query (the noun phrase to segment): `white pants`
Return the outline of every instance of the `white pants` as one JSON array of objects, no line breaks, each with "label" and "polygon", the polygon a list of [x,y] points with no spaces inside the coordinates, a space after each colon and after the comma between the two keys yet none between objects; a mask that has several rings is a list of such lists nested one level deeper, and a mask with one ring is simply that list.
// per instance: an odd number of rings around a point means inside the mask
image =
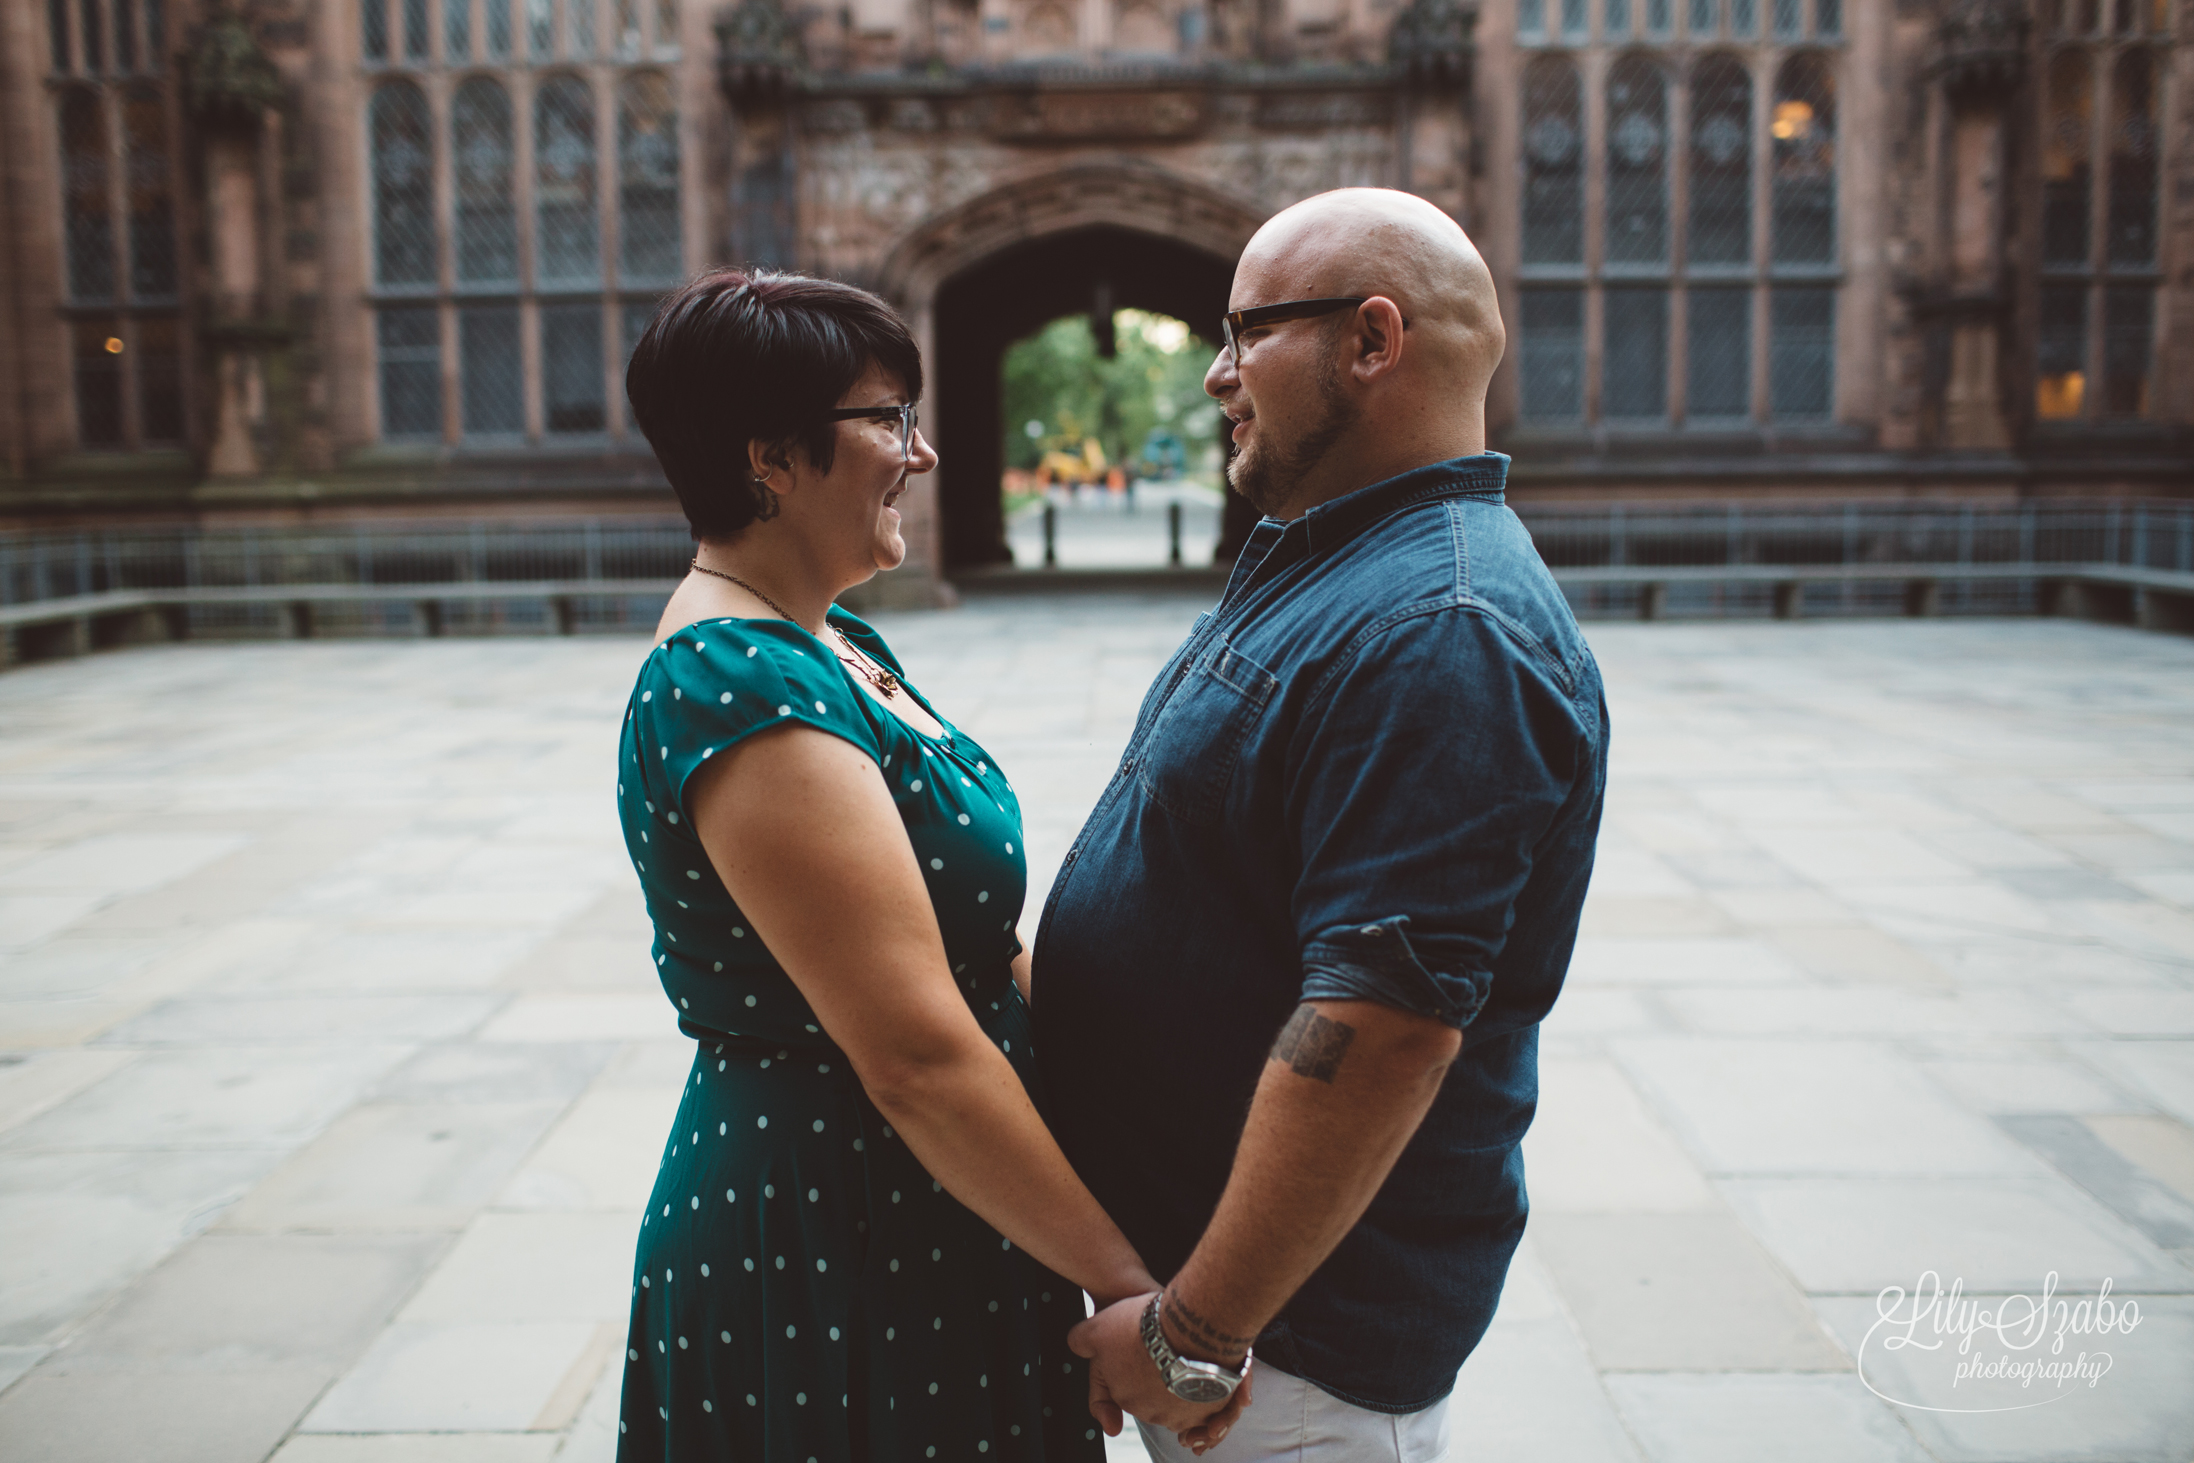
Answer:
[{"label": "white pants", "polygon": [[[1413,1414],[1386,1414],[1347,1404],[1301,1379],[1261,1363],[1255,1368],[1252,1400],[1221,1443],[1202,1455],[1202,1463],[1441,1463],[1447,1448],[1447,1398]],[[1196,1454],[1179,1444],[1173,1433],[1137,1422],[1145,1447],[1155,1463],[1195,1463]]]}]

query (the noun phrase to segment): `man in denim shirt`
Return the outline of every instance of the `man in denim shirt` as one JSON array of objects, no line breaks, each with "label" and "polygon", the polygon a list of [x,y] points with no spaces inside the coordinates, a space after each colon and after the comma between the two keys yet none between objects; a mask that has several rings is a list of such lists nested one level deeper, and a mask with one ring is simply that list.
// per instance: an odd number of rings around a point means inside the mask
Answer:
[{"label": "man in denim shirt", "polygon": [[[1507,458],[1484,451],[1483,395],[1505,344],[1490,275],[1458,226],[1411,194],[1356,188],[1309,199],[1269,221],[1238,263],[1223,349],[1204,383],[1236,423],[1231,482],[1265,513],[1227,587],[1149,691],[1121,766],[1062,865],[1037,936],[1034,1003],[1051,1120],[1066,1153],[1167,1289],[1105,1310],[1075,1332],[1075,1349],[1092,1358],[1092,1410],[1111,1433],[1131,1411],[1161,1460],[1216,1444],[1216,1459],[1438,1459],[1446,1449],[1446,1396],[1492,1316],[1528,1211],[1519,1143],[1535,1109],[1537,1029],[1560,989],[1578,927],[1603,802],[1608,726],[1598,670],[1564,599],[1502,495]],[[1255,1373],[1246,1410],[1214,1414],[1255,1341]]]}]

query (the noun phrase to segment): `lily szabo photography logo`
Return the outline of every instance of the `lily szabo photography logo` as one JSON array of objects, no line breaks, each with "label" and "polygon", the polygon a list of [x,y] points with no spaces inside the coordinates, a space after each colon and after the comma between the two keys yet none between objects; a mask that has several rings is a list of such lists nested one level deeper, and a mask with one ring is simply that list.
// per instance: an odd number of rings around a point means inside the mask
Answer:
[{"label": "lily szabo photography logo", "polygon": [[1857,1363],[1860,1379],[1875,1395],[1898,1406],[1926,1411],[1972,1413],[2013,1411],[2048,1405],[2096,1388],[2114,1367],[2110,1338],[2131,1336],[2142,1320],[2137,1300],[2112,1298],[2113,1281],[2105,1277],[2094,1296],[2058,1294],[2058,1272],[2050,1272],[2037,1295],[1965,1296],[1961,1278],[1944,1288],[1937,1271],[1924,1272],[1909,1293],[1902,1286],[1886,1286],[1876,1297],[1877,1318],[1861,1344]]}]

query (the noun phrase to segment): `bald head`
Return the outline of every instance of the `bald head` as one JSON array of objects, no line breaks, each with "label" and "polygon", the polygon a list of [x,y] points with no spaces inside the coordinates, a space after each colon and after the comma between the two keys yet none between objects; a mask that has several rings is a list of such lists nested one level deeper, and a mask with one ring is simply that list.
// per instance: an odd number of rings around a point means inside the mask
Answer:
[{"label": "bald head", "polygon": [[1394,300],[1406,318],[1421,370],[1443,379],[1444,388],[1481,395],[1506,346],[1491,272],[1467,235],[1442,209],[1413,194],[1390,189],[1348,188],[1313,196],[1280,212],[1262,226],[1244,250],[1235,272],[1234,309],[1289,299],[1382,295]]}]

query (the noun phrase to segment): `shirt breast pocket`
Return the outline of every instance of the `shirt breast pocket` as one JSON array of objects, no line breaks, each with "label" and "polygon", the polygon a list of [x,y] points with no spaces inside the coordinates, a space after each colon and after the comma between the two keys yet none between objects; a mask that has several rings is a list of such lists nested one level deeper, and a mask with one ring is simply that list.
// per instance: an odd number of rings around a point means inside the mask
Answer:
[{"label": "shirt breast pocket", "polygon": [[1221,641],[1193,663],[1153,723],[1140,758],[1138,777],[1146,793],[1175,817],[1189,823],[1207,823],[1219,817],[1235,767],[1251,734],[1273,699],[1280,683],[1274,674]]}]

